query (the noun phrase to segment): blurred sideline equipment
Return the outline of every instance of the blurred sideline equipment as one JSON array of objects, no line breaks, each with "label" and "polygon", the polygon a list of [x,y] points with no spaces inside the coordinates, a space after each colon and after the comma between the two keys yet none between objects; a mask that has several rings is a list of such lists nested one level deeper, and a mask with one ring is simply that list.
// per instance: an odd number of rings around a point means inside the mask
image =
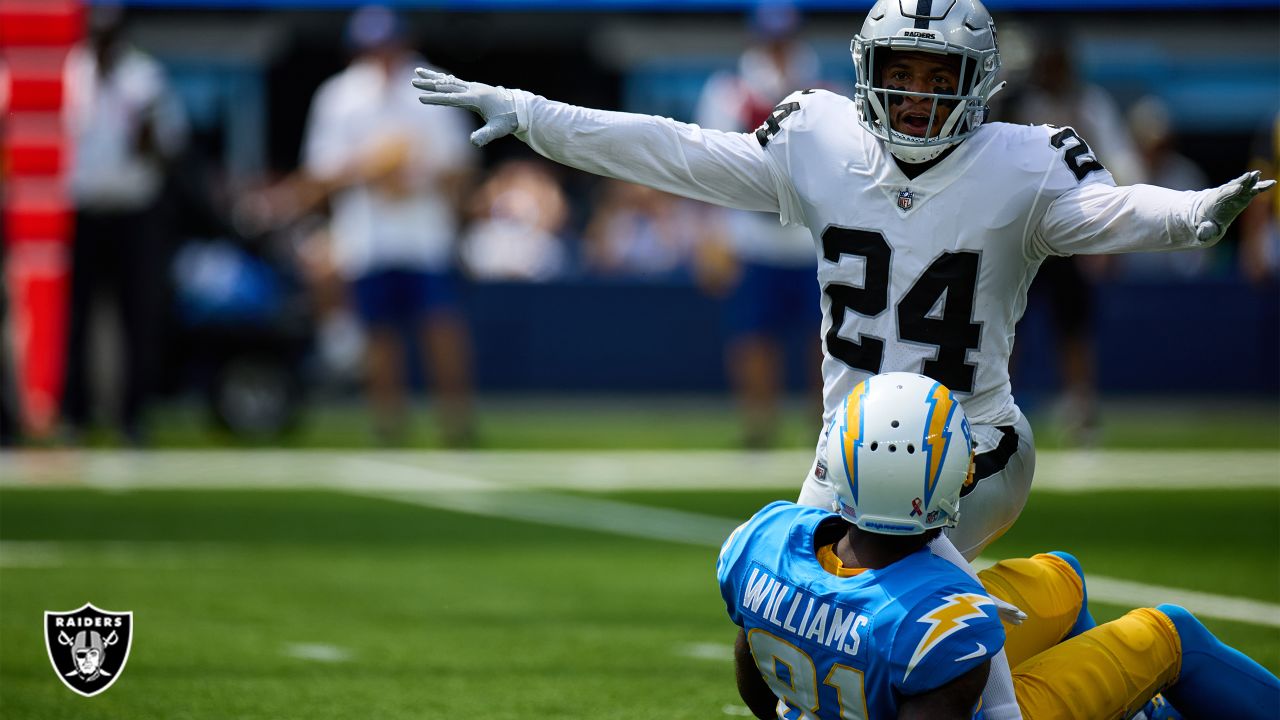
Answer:
[{"label": "blurred sideline equipment", "polygon": [[[865,380],[844,399],[830,427],[829,451],[824,459],[840,498],[835,513],[785,502],[769,504],[731,534],[720,551],[716,572],[729,616],[740,627],[734,647],[738,692],[757,718],[812,716],[820,718],[990,718],[1002,710],[978,701],[997,652],[1007,652],[1018,706],[1008,716],[1068,718],[1180,717],[1163,697],[1147,704],[1159,691],[1191,717],[1270,718],[1280,703],[1280,680],[1255,662],[1221,643],[1189,612],[1172,604],[1136,610],[1098,627],[1089,612],[1083,572],[1075,558],[1062,552],[1004,561],[974,577],[936,554],[942,528],[954,525],[968,501],[960,495],[973,476],[974,455],[969,445],[969,421],[947,388],[927,377],[906,373],[888,373]],[[1001,602],[1026,610],[1023,622],[1002,622]]]},{"label": "blurred sideline equipment", "polygon": [[[987,123],[986,100],[1000,88],[994,80],[1000,64],[991,17],[977,0],[957,0],[940,16],[907,12],[894,0],[876,3],[852,46],[859,81],[854,100],[820,90],[795,92],[753,133],[727,133],[650,116],[593,110],[550,101],[530,93],[466,81],[424,68],[413,81],[424,104],[459,106],[481,113],[486,122],[471,138],[478,145],[514,133],[541,154],[573,167],[733,208],[778,213],[784,223],[808,226],[818,249],[824,338],[824,425],[851,388],[870,375],[894,370],[922,371],[952,388],[967,405],[978,455],[965,521],[947,533],[969,559],[1011,526],[1027,499],[1034,467],[1034,444],[1029,425],[1012,398],[1007,368],[1016,323],[1025,308],[1027,290],[1039,264],[1049,256],[1205,247],[1220,240],[1227,226],[1257,193],[1273,185],[1251,172],[1219,188],[1181,193],[1145,185],[1118,187],[1079,134],[1068,128]],[[836,490],[816,470],[825,450],[821,442],[800,496],[800,503],[831,508]]]},{"label": "blurred sideline equipment", "polygon": [[83,11],[79,0],[42,0],[38,2],[0,2],[0,142],[4,148],[0,181],[0,238],[8,321],[1,328],[7,337],[0,341],[1,352],[13,352],[0,375],[13,381],[0,402],[12,416],[3,434],[16,441],[21,435],[45,439],[55,430],[65,381],[66,305],[70,279],[70,244],[74,214],[67,179],[71,158],[68,129],[59,119],[65,109],[67,91],[63,69],[66,54],[83,36]]}]

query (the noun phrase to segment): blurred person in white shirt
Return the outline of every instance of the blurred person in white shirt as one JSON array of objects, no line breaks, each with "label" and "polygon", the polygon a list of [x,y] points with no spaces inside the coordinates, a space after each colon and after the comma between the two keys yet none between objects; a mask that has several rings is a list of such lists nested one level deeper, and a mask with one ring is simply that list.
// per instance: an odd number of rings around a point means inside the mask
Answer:
[{"label": "blurred person in white shirt", "polygon": [[660,279],[680,277],[690,271],[695,249],[714,234],[717,226],[709,217],[715,211],[688,200],[641,185],[611,180],[603,184],[601,196],[584,232],[583,263],[589,273],[600,276]]},{"label": "blurred person in white shirt", "polygon": [[348,285],[355,309],[367,333],[366,370],[378,438],[392,444],[402,440],[406,418],[405,329],[417,334],[438,399],[444,442],[452,446],[472,443],[470,342],[461,307],[454,264],[459,223],[457,206],[478,155],[469,143],[467,117],[430,107],[424,122],[422,106],[402,86],[424,60],[408,48],[401,19],[386,7],[365,6],[352,13],[346,38],[355,55],[348,67],[322,84],[312,100],[303,147],[303,170],[316,194],[330,201],[333,261]]},{"label": "blurred person in white shirt", "polygon": [[121,427],[128,443],[144,443],[143,414],[157,369],[159,330],[164,304],[167,249],[162,208],[169,166],[185,146],[188,130],[184,110],[170,89],[162,65],[124,40],[124,12],[116,5],[100,5],[89,13],[88,40],[70,51],[64,68],[66,93],[65,121],[74,146],[69,183],[76,210],[63,415],[69,440],[77,443],[91,420],[90,371],[95,367],[89,342],[98,293],[108,293],[118,310],[122,339]]},{"label": "blurred person in white shirt", "polygon": [[[821,320],[814,243],[805,228],[783,227],[772,214],[732,210],[716,210],[723,220],[727,245],[699,249],[703,283],[718,294],[725,291],[726,365],[744,420],[744,446],[763,447],[774,443],[784,385],[784,340],[801,325],[806,338],[817,332]],[[798,38],[800,13],[786,0],[763,0],[750,15],[750,29],[754,41],[739,57],[737,71],[714,73],[702,90],[694,122],[702,127],[743,133],[761,126],[780,101],[792,92],[820,86],[820,62],[814,50]],[[819,351],[816,345],[804,365],[815,405],[819,394]]]},{"label": "blurred person in white shirt", "polygon": [[515,160],[500,165],[475,193],[470,203],[473,220],[465,235],[462,245],[462,261],[469,275],[479,280],[546,281],[561,275],[566,269],[568,258],[561,232],[568,215],[567,201],[556,179],[541,161]]}]

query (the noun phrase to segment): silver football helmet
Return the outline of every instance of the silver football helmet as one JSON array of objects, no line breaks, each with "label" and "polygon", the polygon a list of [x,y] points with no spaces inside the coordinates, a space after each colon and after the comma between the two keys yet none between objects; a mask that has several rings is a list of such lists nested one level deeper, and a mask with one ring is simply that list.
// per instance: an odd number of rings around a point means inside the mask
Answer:
[{"label": "silver football helmet", "polygon": [[959,518],[959,501],[963,486],[972,482],[973,460],[971,429],[962,407],[946,387],[927,377],[913,373],[893,372],[869,377],[847,395],[827,431],[825,461],[828,475],[836,493],[833,510],[850,522],[869,532],[906,535],[921,534],[933,528],[954,526]]},{"label": "silver football helmet", "polygon": [[[989,13],[979,0],[878,0],[869,12],[860,32],[851,42],[851,53],[856,72],[855,100],[861,122],[873,135],[885,141],[894,156],[907,163],[921,163],[934,159],[949,147],[972,135],[987,118],[989,99],[1005,85],[996,81],[1000,60],[994,23]],[[884,62],[895,51],[912,51],[959,56],[960,63],[958,93],[914,92],[882,86],[879,75]],[[891,127],[889,108],[907,97],[921,97],[931,101],[930,117],[923,138],[896,131]],[[939,105],[951,108],[949,116],[939,124]]]}]

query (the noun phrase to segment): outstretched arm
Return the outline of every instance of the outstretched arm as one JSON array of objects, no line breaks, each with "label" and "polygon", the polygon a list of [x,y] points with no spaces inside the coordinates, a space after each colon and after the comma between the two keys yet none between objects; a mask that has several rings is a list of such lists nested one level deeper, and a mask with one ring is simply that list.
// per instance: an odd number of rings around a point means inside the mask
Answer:
[{"label": "outstretched arm", "polygon": [[779,191],[788,192],[788,185],[753,135],[715,131],[661,117],[590,109],[554,102],[527,92],[460,80],[448,75],[420,68],[412,84],[421,91],[420,102],[467,108],[483,116],[486,124],[472,135],[472,142],[481,146],[512,132],[545,157],[586,172],[641,184],[678,195],[733,208],[779,213]]},{"label": "outstretched arm", "polygon": [[1085,183],[1058,197],[1049,207],[1031,241],[1045,254],[1112,253],[1209,247],[1221,240],[1230,224],[1256,195],[1271,188],[1276,181],[1263,179],[1255,170],[1221,186],[1197,192],[1181,192],[1145,185],[1117,187],[1102,183]]}]

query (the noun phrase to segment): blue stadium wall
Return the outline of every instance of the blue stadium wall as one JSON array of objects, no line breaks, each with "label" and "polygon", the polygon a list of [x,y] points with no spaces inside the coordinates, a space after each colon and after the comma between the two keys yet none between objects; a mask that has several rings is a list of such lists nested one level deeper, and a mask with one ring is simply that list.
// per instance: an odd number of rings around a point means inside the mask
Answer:
[{"label": "blue stadium wall", "polygon": [[[465,293],[475,340],[478,383],[485,390],[507,392],[719,393],[727,388],[723,349],[726,339],[723,304],[686,284],[581,282],[546,285],[471,285]],[[1095,321],[1099,382],[1102,392],[1124,394],[1223,394],[1274,397],[1280,390],[1280,297],[1275,288],[1258,289],[1230,281],[1202,281],[1193,283],[1110,282],[1097,287]],[[1033,302],[1019,326],[1014,371],[1014,391],[1021,399],[1052,391],[1058,383],[1057,347],[1046,309]],[[817,338],[816,322],[807,329],[800,325],[785,344],[791,389],[805,389]]]}]

